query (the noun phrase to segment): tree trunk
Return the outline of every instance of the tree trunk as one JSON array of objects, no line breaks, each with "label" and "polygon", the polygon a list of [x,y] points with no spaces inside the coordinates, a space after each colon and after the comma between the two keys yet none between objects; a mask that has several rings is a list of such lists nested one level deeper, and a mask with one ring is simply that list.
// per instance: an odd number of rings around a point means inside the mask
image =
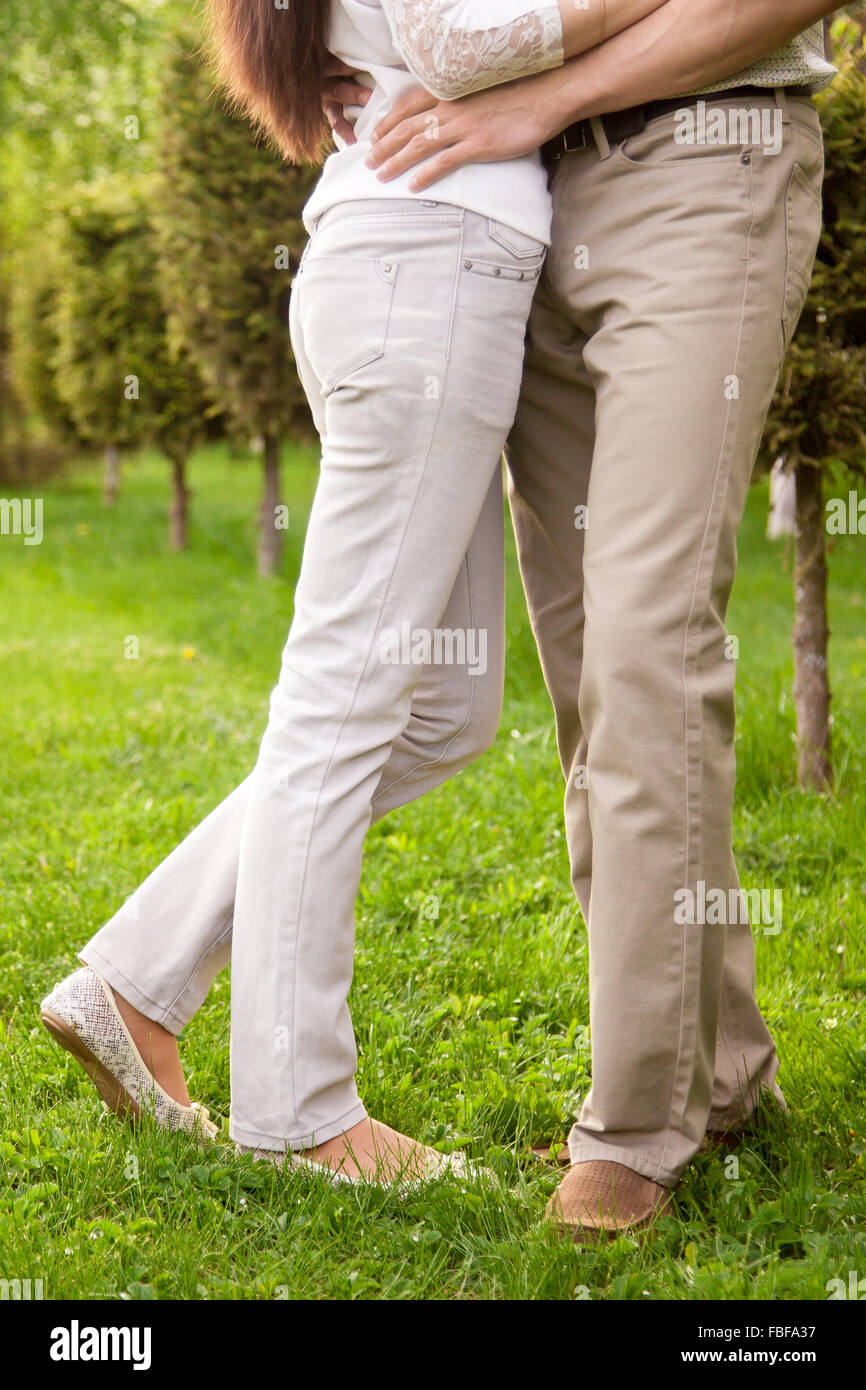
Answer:
[{"label": "tree trunk", "polygon": [[827,575],[822,480],[821,470],[798,459],[796,467],[795,595],[795,620],[793,636],[795,670],[794,699],[797,723],[799,784],[805,790],[830,791],[832,779],[830,732],[830,697],[827,656],[829,633],[827,611]]},{"label": "tree trunk", "polygon": [[275,573],[279,567],[281,555],[281,539],[276,524],[276,510],[279,503],[279,439],[267,433],[264,437],[264,489],[260,517],[260,533],[258,557],[258,573],[265,576]]},{"label": "tree trunk", "polygon": [[170,545],[173,550],[179,551],[186,548],[188,537],[188,503],[190,494],[186,484],[186,460],[182,458],[171,458],[172,472],[173,500],[170,512]]},{"label": "tree trunk", "polygon": [[113,507],[116,503],[120,485],[120,469],[118,449],[112,444],[106,447],[104,457],[104,472],[103,495],[104,504],[109,507]]}]

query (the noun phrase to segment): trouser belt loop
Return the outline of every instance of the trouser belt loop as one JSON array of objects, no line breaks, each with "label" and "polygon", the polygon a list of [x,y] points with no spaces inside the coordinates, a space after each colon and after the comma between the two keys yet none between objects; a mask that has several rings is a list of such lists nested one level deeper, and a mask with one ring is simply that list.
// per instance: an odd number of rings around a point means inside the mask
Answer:
[{"label": "trouser belt loop", "polygon": [[609,158],[612,144],[617,144],[643,129],[649,120],[701,101],[709,104],[717,100],[729,100],[760,96],[766,97],[773,91],[777,109],[781,111],[782,125],[790,125],[789,96],[810,96],[813,92],[808,84],[772,88],[753,85],[738,86],[702,94],[655,101],[616,112],[577,121],[543,145],[542,151],[545,161],[554,162],[567,153],[586,148],[594,142],[602,159]]},{"label": "trouser belt loop", "polygon": [[604,123],[601,116],[596,115],[590,118],[590,124],[593,136],[597,146],[600,158],[603,160],[607,159],[611,153],[611,147],[604,127]]}]

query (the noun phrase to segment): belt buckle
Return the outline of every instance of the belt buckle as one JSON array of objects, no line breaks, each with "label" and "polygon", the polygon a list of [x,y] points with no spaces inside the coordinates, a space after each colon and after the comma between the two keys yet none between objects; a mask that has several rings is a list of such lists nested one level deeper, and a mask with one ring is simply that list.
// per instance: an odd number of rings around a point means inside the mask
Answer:
[{"label": "belt buckle", "polygon": [[575,142],[570,144],[570,137],[575,127],[570,127],[561,133],[562,147],[562,154],[573,152],[587,147],[589,142],[588,137],[588,122],[584,120],[576,124],[579,132],[579,137],[575,137]]}]

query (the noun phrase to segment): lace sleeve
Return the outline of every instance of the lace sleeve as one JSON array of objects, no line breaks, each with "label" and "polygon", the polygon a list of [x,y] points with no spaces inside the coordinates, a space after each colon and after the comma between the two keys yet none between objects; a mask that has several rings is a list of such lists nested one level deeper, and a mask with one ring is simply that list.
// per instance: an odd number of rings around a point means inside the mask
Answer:
[{"label": "lace sleeve", "polygon": [[434,96],[446,100],[561,65],[564,60],[562,22],[558,2],[531,7],[531,0],[382,0],[396,47],[411,71]]}]

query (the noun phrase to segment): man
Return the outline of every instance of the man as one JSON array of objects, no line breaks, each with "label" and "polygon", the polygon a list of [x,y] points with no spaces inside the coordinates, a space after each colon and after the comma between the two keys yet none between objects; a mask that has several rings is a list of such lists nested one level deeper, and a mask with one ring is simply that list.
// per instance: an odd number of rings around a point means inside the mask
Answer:
[{"label": "man", "polygon": [[[372,154],[385,179],[418,164],[413,186],[419,191],[468,161],[505,159],[544,146],[554,203],[553,242],[530,322],[522,397],[508,452],[513,517],[530,614],[555,712],[573,882],[588,927],[593,1084],[569,1137],[571,1165],[547,1211],[576,1241],[652,1226],[707,1131],[737,1132],[768,1092],[781,1103],[775,1046],[754,998],[754,946],[731,851],[734,756],[734,666],[724,620],[736,564],[736,534],[779,365],[803,306],[819,234],[823,160],[820,129],[810,94],[832,80],[817,22],[837,7],[815,0],[671,0],[651,16],[558,69],[444,103],[422,91],[403,99],[377,131]],[[359,101],[358,89],[344,76],[327,88],[328,109],[348,139],[340,105]]]}]

